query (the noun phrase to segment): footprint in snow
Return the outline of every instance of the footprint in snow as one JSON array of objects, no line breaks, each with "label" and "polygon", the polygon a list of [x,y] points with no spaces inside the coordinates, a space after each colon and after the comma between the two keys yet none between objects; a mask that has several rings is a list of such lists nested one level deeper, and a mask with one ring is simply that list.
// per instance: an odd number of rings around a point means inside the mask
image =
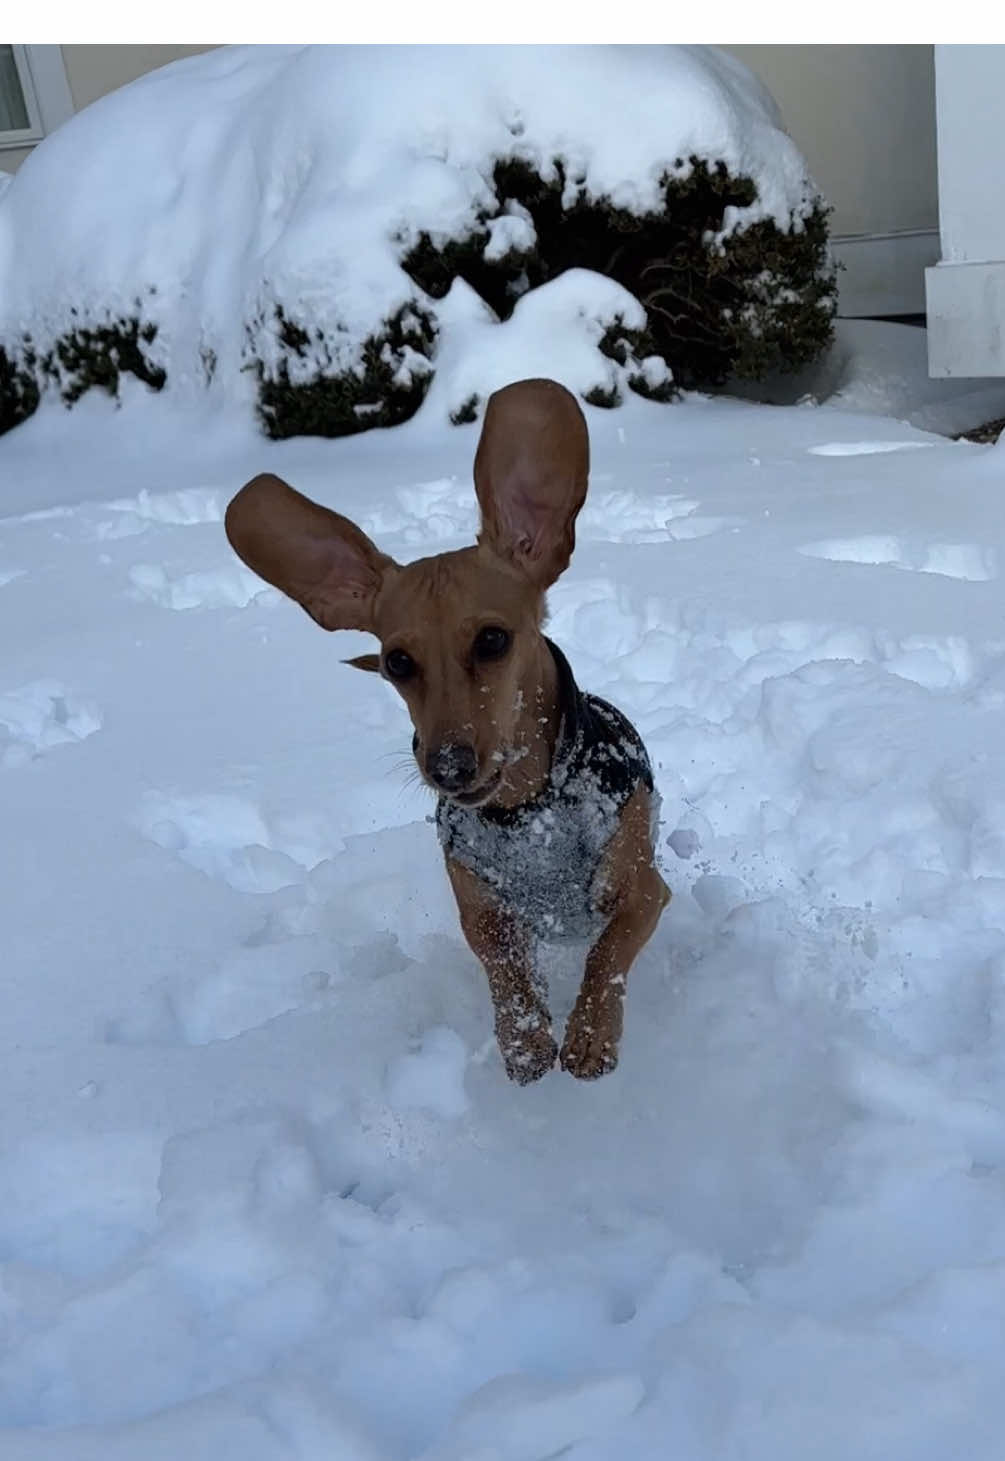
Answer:
[{"label": "footprint in snow", "polygon": [[376,539],[400,536],[406,544],[416,546],[449,542],[459,539],[473,539],[477,529],[477,514],[474,494],[469,483],[450,477],[396,489],[390,501],[381,504],[361,517],[360,524],[370,537]]},{"label": "footprint in snow", "polygon": [[55,680],[37,680],[0,695],[0,767],[13,767],[38,757],[57,745],[79,743],[102,727],[102,716],[93,703],[80,699]]},{"label": "footprint in snow", "polygon": [[893,535],[870,535],[855,538],[822,540],[803,545],[796,550],[803,555],[830,561],[893,567],[909,571],[928,573],[970,582],[984,582],[996,578],[997,569],[994,549],[977,544],[933,544],[915,548]]},{"label": "footprint in snow", "polygon": [[[624,488],[594,489],[578,520],[577,529],[583,541],[643,543],[698,539],[739,523],[744,519],[698,515],[700,502],[680,494],[645,495]],[[477,528],[477,510],[469,484],[456,478],[445,478],[396,490],[391,502],[373,509],[362,520],[363,529],[374,539],[398,535],[407,543],[414,546],[473,539]]]},{"label": "footprint in snow", "polygon": [[136,821],[143,835],[207,875],[220,878],[241,893],[268,893],[302,882],[307,872],[331,854],[331,838],[319,820],[307,815],[279,817],[268,820],[253,802],[227,792],[185,796],[152,791],[144,798]]},{"label": "footprint in snow", "polygon": [[[232,953],[211,973],[173,991],[169,999],[178,1034],[184,1043],[197,1046],[234,1039],[279,1017],[305,1009],[322,1010],[337,996],[341,971],[309,967],[310,955],[326,958],[326,950],[315,940],[294,940],[287,944],[245,948]],[[143,1043],[145,1032],[140,1026],[111,1031],[114,1038],[125,1043]]]},{"label": "footprint in snow", "polygon": [[457,1117],[468,1109],[468,1101],[464,1088],[464,1075],[468,1058],[467,1048],[457,1033],[448,1027],[437,1027],[426,1032],[414,1050],[399,1056],[389,1066],[385,1080],[386,1093],[392,1107],[425,1110],[445,1118]]},{"label": "footprint in snow", "polygon": [[615,489],[591,495],[580,516],[576,529],[583,541],[639,543],[694,540],[742,523],[743,518],[700,515],[700,501],[677,494],[642,495],[626,489]]},{"label": "footprint in snow", "polygon": [[224,514],[224,497],[220,491],[206,488],[191,488],[152,495],[144,489],[136,497],[115,500],[107,504],[107,508],[116,515],[96,524],[93,535],[97,541],[108,541],[139,535],[154,526],[190,526],[222,523]]},{"label": "footprint in snow", "polygon": [[163,607],[179,611],[195,609],[243,608],[258,598],[271,602],[278,602],[280,595],[236,560],[212,570],[193,572],[171,577],[162,565],[139,564],[130,569],[129,578],[136,596],[149,600]]},{"label": "footprint in snow", "polygon": [[[83,1135],[38,1132],[22,1142],[8,1143],[0,1155],[0,1245],[13,1270],[19,1263],[78,1279],[90,1278],[117,1263],[145,1239],[156,1223],[161,1140],[152,1132],[138,1131]],[[94,1099],[85,1086],[79,1093],[80,1099]]]}]

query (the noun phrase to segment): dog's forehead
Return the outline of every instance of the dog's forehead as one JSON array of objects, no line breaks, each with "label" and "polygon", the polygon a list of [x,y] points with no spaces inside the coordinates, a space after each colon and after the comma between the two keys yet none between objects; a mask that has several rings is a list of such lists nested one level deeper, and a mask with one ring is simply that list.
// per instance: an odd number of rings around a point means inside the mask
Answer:
[{"label": "dog's forehead", "polygon": [[515,620],[532,612],[537,595],[525,577],[493,555],[478,548],[467,548],[420,559],[400,567],[381,590],[377,606],[376,625],[381,637],[405,628],[415,630],[427,625],[450,625],[486,615],[496,614],[507,620]]}]

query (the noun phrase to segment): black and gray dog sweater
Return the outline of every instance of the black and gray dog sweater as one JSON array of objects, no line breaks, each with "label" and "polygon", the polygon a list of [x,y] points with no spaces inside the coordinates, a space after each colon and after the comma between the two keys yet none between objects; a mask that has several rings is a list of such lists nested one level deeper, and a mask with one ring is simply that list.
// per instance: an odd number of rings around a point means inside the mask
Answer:
[{"label": "black and gray dog sweater", "polygon": [[[558,672],[560,723],[552,767],[544,788],[534,800],[512,808],[465,808],[445,797],[439,798],[435,820],[444,852],[497,891],[501,899],[541,939],[593,937],[603,922],[596,900],[596,877],[603,853],[615,830],[619,814],[639,785],[655,791],[650,761],[638,733],[622,713],[601,698],[579,691],[567,660],[555,644],[546,639]],[[655,824],[658,798],[653,794],[653,819]]]}]

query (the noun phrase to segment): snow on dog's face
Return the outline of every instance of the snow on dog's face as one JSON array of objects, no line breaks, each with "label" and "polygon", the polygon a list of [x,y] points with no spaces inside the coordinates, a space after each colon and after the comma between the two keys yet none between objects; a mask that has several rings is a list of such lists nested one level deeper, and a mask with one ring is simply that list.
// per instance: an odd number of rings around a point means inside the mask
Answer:
[{"label": "snow on dog's face", "polygon": [[472,806],[487,800],[499,789],[507,769],[521,753],[529,731],[527,683],[537,676],[543,593],[529,584],[525,576],[485,548],[471,548],[420,560],[386,576],[376,604],[374,629],[381,641],[381,654],[352,661],[361,668],[377,669],[399,690],[409,709],[415,731],[412,745],[422,774],[436,790]]},{"label": "snow on dog's face", "polygon": [[585,499],[589,460],[587,426],[575,398],[553,380],[518,381],[490,397],[475,462],[475,485],[482,517],[477,546],[400,565],[381,552],[353,522],[305,497],[271,474],[256,477],[235,496],[226,513],[226,531],[234,550],[257,573],[302,605],[324,629],[362,629],[379,637],[382,651],[349,661],[356,667],[381,672],[403,695],[415,729],[413,746],[421,774],[437,791],[467,805],[481,805],[513,788],[514,768],[525,758],[539,760],[550,662],[541,634],[545,590],[566,568],[575,544],[575,519]]}]

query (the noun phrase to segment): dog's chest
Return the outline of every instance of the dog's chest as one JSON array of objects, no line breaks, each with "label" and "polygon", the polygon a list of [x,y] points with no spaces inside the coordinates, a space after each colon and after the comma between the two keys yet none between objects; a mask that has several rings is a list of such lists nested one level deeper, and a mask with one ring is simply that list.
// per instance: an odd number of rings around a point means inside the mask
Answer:
[{"label": "dog's chest", "polygon": [[606,848],[616,828],[620,807],[618,799],[604,792],[594,776],[580,775],[575,785],[503,822],[488,820],[477,812],[451,807],[440,820],[441,840],[450,856],[472,871],[497,892],[501,900],[542,939],[591,937],[602,922],[596,899],[597,874]]},{"label": "dog's chest", "polygon": [[593,938],[605,921],[598,905],[598,877],[604,856],[625,805],[640,785],[649,790],[654,820],[658,813],[650,762],[637,732],[619,710],[597,697],[579,691],[564,655],[548,640],[556,666],[562,717],[554,762],[545,788],[535,801],[515,809],[467,809],[441,798],[436,818],[440,840],[446,855],[474,872],[539,938]]}]

